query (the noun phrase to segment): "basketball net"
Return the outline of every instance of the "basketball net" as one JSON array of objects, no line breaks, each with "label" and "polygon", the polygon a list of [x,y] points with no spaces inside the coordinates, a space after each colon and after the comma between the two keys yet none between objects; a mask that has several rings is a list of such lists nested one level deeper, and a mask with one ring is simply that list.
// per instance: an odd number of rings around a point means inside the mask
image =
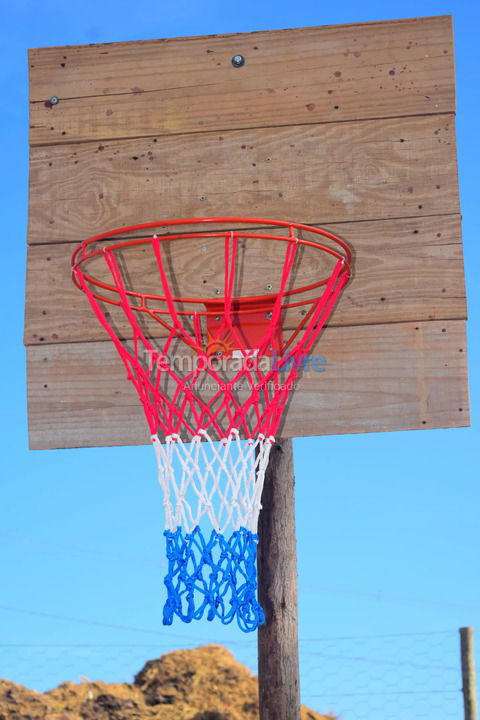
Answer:
[{"label": "basketball net", "polygon": [[[194,300],[176,297],[166,269],[165,243],[190,234],[152,236],[131,242],[142,243],[156,263],[160,291],[155,298],[130,291],[119,263],[118,249],[129,243],[105,244],[94,255],[104,258],[112,284],[99,283],[87,273],[85,261],[92,258],[91,244],[119,233],[100,235],[80,245],[73,258],[74,281],[85,293],[97,318],[111,338],[143,405],[158,465],[158,479],[163,492],[168,569],[165,581],[167,596],[163,616],[163,624],[171,624],[175,615],[186,622],[206,616],[210,621],[216,617],[226,624],[235,619],[242,630],[251,631],[266,620],[257,599],[256,555],[258,539],[257,530],[265,472],[285,406],[303,363],[325,324],[349,276],[349,253],[343,243],[325,231],[319,231],[342,245],[345,254],[329,251],[334,261],[330,275],[314,287],[322,286],[313,299],[293,303],[289,286],[299,243],[298,228],[313,229],[289,223],[278,223],[288,229],[288,238],[236,230],[205,233],[222,241],[225,263],[223,296],[213,312],[208,310],[208,301],[196,298],[193,312],[184,305]],[[256,237],[281,240],[285,248],[281,274],[276,292],[270,296],[267,314],[262,299],[233,297],[239,238]],[[253,312],[267,318],[255,347],[242,329],[242,317]],[[108,303],[121,307],[131,328],[132,338],[127,342],[119,336],[108,312]],[[287,339],[282,333],[285,310],[300,305],[307,307],[300,323]],[[160,345],[144,331],[144,315],[159,323],[165,336]],[[181,345],[194,360],[188,370],[179,370],[172,359]],[[204,303],[207,309],[198,311],[198,302]],[[115,290],[115,299],[104,290]],[[267,357],[270,361],[262,365],[259,359]],[[152,300],[161,300],[160,308]]]}]

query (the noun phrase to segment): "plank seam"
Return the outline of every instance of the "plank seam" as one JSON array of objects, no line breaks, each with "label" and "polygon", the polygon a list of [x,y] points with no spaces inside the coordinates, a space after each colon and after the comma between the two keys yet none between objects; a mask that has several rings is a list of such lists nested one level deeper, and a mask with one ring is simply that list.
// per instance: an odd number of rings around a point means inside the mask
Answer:
[{"label": "plank seam", "polygon": [[[156,133],[143,135],[114,137],[96,137],[83,140],[68,140],[50,143],[30,143],[30,147],[34,148],[63,146],[70,145],[82,145],[87,143],[106,142],[112,143],[133,140],[140,140],[144,139],[165,137],[170,138],[174,137],[179,138],[210,133],[211,134],[240,132],[247,131],[294,127],[302,127],[332,125],[337,125],[349,123],[372,122],[386,120],[445,116],[446,117],[456,117],[456,109],[452,109],[447,111],[401,115],[392,115],[340,120],[327,120],[319,122],[288,123],[276,125],[268,125],[250,126],[230,128],[220,128],[213,130],[197,130],[184,133]],[[30,129],[39,129],[41,126],[30,125]]]},{"label": "plank seam", "polygon": [[[60,97],[60,102],[69,102],[77,100],[85,100],[105,98],[105,99],[129,96],[133,98],[138,94],[138,89],[136,92],[131,90],[120,92],[113,92],[105,94],[101,93],[75,96],[64,96]],[[172,86],[161,88],[154,88],[140,91],[142,95],[146,95],[154,93],[167,93],[178,90],[189,90],[201,88],[208,88],[225,84],[218,81],[217,82],[189,85]],[[384,67],[391,67],[391,63],[381,62],[366,64],[358,64],[356,67],[376,69]],[[238,94],[249,94],[255,91],[260,91],[264,88],[260,86],[238,90]],[[42,98],[29,100],[30,106],[44,105],[48,98],[42,97]],[[427,55],[429,60],[436,60],[445,59],[445,54],[439,53],[438,55],[432,54]],[[321,66],[323,71],[339,67],[337,62],[330,64],[324,64]],[[301,72],[305,73],[319,70],[317,65],[310,67],[303,67]],[[437,44],[443,47],[444,43],[439,42]],[[311,86],[316,87],[320,90],[322,86]],[[202,130],[199,132],[208,132],[208,130]],[[327,87],[328,83],[322,83]]]},{"label": "plank seam", "polygon": [[[393,325],[420,323],[439,323],[465,321],[469,320],[467,314],[462,316],[448,317],[440,317],[432,319],[418,319],[414,318],[373,323],[366,322],[342,324],[336,324],[334,323],[325,325],[325,329],[330,328],[338,329],[343,328],[347,329],[357,327],[387,327]],[[24,341],[25,348],[36,348],[56,346],[63,346],[96,343],[110,343],[110,339],[106,338],[104,340],[98,339],[70,340],[63,342],[49,342],[27,343]],[[131,340],[131,336],[120,336],[120,340]],[[451,296],[466,300],[466,296]],[[157,340],[163,336],[153,336]]]},{"label": "plank seam", "polygon": [[[443,218],[450,217],[462,220],[462,215],[457,212],[437,213],[429,215],[400,216],[390,217],[386,217],[364,218],[356,220],[325,220],[306,223],[307,225],[325,227],[328,225],[353,225],[359,223],[381,222],[403,220],[421,220],[429,218]],[[72,245],[81,242],[87,238],[83,237],[78,239],[59,242],[46,243],[42,242],[28,242],[27,248],[44,247],[57,247],[63,245]],[[457,245],[464,246],[461,238],[458,242],[444,243],[428,243],[428,247],[440,246]],[[139,237],[138,235],[121,235],[122,240],[135,239]],[[267,226],[257,226],[250,228],[257,230]],[[161,218],[158,223],[161,225]]]}]

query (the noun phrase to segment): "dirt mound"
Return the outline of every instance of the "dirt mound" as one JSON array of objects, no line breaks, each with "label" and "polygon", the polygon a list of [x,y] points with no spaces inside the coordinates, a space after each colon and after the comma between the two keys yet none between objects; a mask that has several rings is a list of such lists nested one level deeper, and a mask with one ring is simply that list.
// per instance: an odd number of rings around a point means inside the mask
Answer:
[{"label": "dirt mound", "polygon": [[[144,667],[136,676],[133,684],[109,683],[100,682],[64,683],[54,689],[41,694],[6,680],[0,680],[0,720],[227,720],[258,720],[258,695],[256,678],[249,670],[236,662],[229,650],[217,645],[208,645],[192,650],[181,650],[165,654],[158,659],[148,661]],[[332,716],[321,715],[302,707],[302,720],[331,720]]]}]

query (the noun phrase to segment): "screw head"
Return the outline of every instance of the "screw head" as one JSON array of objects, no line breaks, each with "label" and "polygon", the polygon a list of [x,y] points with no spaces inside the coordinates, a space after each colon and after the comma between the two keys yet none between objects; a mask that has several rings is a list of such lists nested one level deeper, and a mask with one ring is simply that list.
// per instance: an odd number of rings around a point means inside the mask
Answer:
[{"label": "screw head", "polygon": [[215,290],[215,294],[218,295],[222,294],[221,293],[221,289],[220,288],[216,288]]},{"label": "screw head", "polygon": [[274,314],[270,311],[266,313],[266,317],[267,319],[271,319],[273,315]]},{"label": "screw head", "polygon": [[239,68],[245,65],[245,58],[242,54],[237,54],[232,57],[231,63],[234,68]]},{"label": "screw head", "polygon": [[199,198],[199,200],[203,202],[204,201],[206,200],[206,196],[202,195]]},{"label": "screw head", "polygon": [[269,291],[273,289],[273,285],[270,283],[269,282],[266,286],[266,290],[270,290]]},{"label": "screw head", "polygon": [[51,96],[49,100],[49,104],[53,106],[53,105],[57,105],[59,102],[60,101],[58,96]]},{"label": "screw head", "polygon": [[215,354],[219,357],[223,355],[221,354],[223,354],[221,350],[217,350]]},{"label": "screw head", "polygon": [[215,316],[215,321],[219,321],[220,320],[220,316]]}]

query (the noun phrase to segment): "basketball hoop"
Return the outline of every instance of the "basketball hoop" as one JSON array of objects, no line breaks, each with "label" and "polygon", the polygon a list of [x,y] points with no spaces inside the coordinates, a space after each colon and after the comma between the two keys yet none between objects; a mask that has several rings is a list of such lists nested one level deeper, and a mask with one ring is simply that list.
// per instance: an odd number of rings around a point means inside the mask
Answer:
[{"label": "basketball hoop", "polygon": [[[251,631],[264,621],[263,611],[256,599],[256,567],[257,527],[265,471],[283,411],[305,359],[325,325],[342,290],[350,278],[351,251],[344,241],[328,231],[292,222],[236,217],[173,220],[129,226],[93,237],[79,244],[72,257],[73,282],[86,294],[96,316],[112,340],[143,405],[157,459],[166,517],[168,573],[165,579],[168,595],[164,610],[164,624],[171,624],[174,614],[187,622],[205,615],[229,623],[235,618],[243,631]],[[190,241],[192,255],[206,242],[218,244],[223,270],[223,286],[213,294],[186,296],[177,291],[171,251],[179,241]],[[265,294],[238,294],[236,288],[241,268],[240,256],[249,242],[272,248],[281,259],[277,280],[267,285]],[[127,259],[134,250],[146,258],[157,274],[158,291],[152,292],[130,287]],[[296,260],[307,247],[330,264],[324,275],[295,287]],[[108,307],[119,308],[131,329],[127,341],[118,330]],[[186,370],[174,364],[179,346],[192,362]],[[293,329],[287,329],[289,315],[299,319]],[[89,268],[101,263],[101,274],[94,274]]]}]

